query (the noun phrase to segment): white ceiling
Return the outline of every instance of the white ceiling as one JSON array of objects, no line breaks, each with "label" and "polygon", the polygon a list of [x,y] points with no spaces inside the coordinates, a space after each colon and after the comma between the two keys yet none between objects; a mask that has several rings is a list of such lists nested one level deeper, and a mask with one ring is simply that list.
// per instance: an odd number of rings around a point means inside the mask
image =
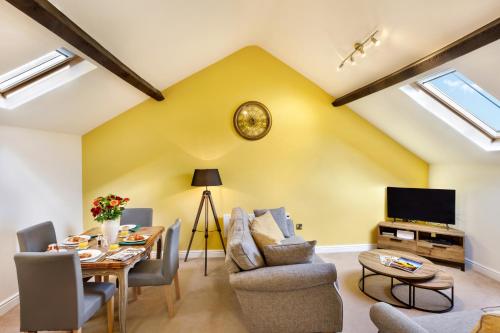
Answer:
[{"label": "white ceiling", "polygon": [[[498,17],[500,13],[500,0],[423,0],[419,1],[369,0],[169,0],[105,0],[51,0],[56,6],[132,69],[159,89],[163,89],[237,50],[248,45],[258,45],[267,50],[335,96],[339,96],[389,73],[453,41]],[[13,110],[0,110],[0,124],[44,129],[70,133],[83,134],[148,97],[106,70],[99,68],[68,84]],[[46,52],[62,46],[76,50],[6,2],[0,2],[0,73],[5,72]],[[349,66],[342,73],[335,70],[342,56],[349,52],[354,42],[363,38],[375,29],[381,30],[382,46],[368,50],[368,56],[353,67]],[[364,110],[369,97],[351,107],[424,158],[432,161],[435,157],[408,143],[396,131],[385,128],[371,118],[384,115],[376,105],[379,101],[372,99],[370,112]],[[405,113],[395,113],[390,123],[406,122]],[[436,125],[432,118],[422,123],[423,131]],[[400,108],[397,92],[390,103],[396,108]]]}]

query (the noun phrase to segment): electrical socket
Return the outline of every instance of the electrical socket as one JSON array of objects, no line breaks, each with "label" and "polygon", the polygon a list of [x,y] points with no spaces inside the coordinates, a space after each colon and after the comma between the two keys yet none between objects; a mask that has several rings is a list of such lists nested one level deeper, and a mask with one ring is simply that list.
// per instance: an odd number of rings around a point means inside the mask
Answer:
[{"label": "electrical socket", "polygon": [[302,224],[296,224],[296,230],[302,230]]}]

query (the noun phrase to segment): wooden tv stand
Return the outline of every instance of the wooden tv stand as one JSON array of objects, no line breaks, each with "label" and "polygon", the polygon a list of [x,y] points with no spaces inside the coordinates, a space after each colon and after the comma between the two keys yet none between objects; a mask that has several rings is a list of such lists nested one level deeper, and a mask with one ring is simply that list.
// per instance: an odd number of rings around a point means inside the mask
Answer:
[{"label": "wooden tv stand", "polygon": [[[464,232],[456,229],[436,226],[425,224],[406,222],[391,222],[386,221],[378,223],[377,234],[377,247],[383,249],[391,249],[405,251],[425,257],[432,260],[442,261],[459,265],[463,272],[465,269]],[[401,230],[413,232],[415,239],[408,239],[398,238],[396,235],[397,230]]]}]

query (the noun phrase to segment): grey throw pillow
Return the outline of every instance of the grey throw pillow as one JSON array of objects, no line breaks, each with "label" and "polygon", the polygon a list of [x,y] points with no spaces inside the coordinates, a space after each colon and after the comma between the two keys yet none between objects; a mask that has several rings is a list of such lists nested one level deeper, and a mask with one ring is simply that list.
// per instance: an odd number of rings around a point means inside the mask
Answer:
[{"label": "grey throw pillow", "polygon": [[286,215],[286,211],[284,207],[279,207],[281,208],[267,209],[254,209],[254,213],[256,217],[262,216],[263,215],[268,211],[270,211],[273,217],[284,236],[285,237],[290,237],[291,235],[288,229],[288,227]]},{"label": "grey throw pillow", "polygon": [[316,240],[307,242],[292,244],[268,245],[263,248],[263,254],[267,265],[270,266],[289,265],[296,264],[311,263],[315,252]]},{"label": "grey throw pillow", "polygon": [[[240,208],[235,208],[232,213],[231,220],[231,225],[228,231],[227,251],[233,262],[242,270],[250,270],[265,266],[265,262],[251,234],[248,224],[248,216],[246,212]],[[229,267],[233,270],[234,270],[234,267]]]}]

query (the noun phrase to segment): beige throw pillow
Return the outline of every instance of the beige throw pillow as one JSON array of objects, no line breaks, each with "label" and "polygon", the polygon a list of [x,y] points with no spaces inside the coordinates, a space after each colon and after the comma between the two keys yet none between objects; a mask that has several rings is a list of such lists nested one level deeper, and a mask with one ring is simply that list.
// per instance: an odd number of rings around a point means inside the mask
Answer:
[{"label": "beige throw pillow", "polygon": [[500,312],[496,311],[495,312],[491,312],[483,314],[479,322],[475,327],[472,332],[473,333],[496,333],[500,332]]},{"label": "beige throw pillow", "polygon": [[284,238],[282,233],[270,212],[268,211],[263,215],[254,218],[250,224],[250,228],[253,238],[257,245],[261,250],[267,245],[279,244],[282,239]]}]

